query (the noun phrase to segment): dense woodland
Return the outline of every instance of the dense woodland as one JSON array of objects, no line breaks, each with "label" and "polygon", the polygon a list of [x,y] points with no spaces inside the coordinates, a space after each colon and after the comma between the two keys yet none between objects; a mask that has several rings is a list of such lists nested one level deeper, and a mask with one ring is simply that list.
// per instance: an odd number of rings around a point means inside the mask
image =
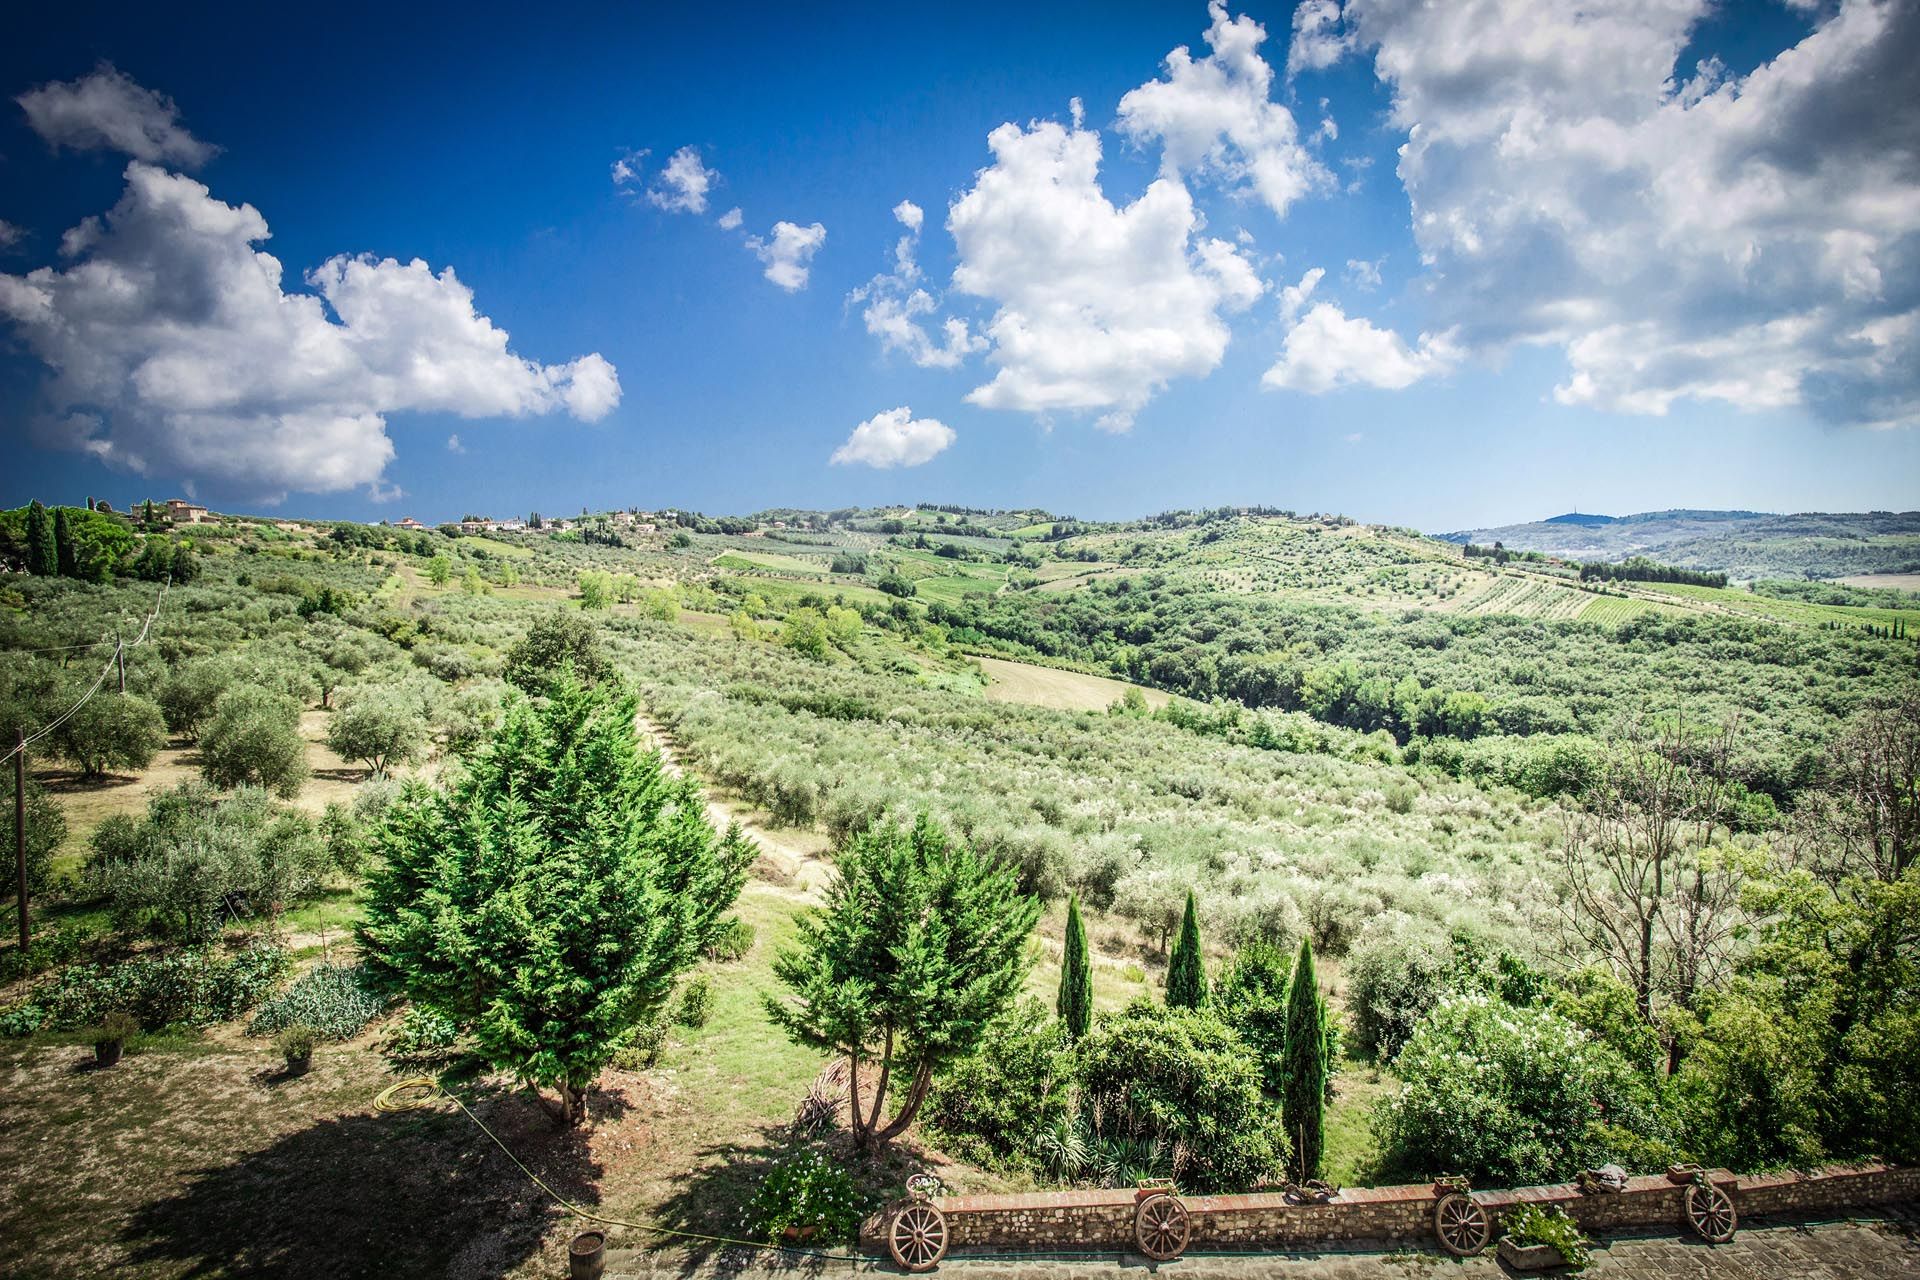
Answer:
[{"label": "dense woodland", "polygon": [[[1564,1179],[1608,1161],[1646,1170],[1684,1159],[1754,1169],[1871,1156],[1920,1160],[1912,1096],[1920,1069],[1920,650],[1903,632],[1912,597],[1818,585],[1659,596],[1636,578],[1595,595],[1570,575],[1474,562],[1414,534],[1286,513],[1196,512],[1122,524],[934,507],[661,519],[649,534],[598,516],[565,533],[490,534],[225,518],[199,526],[65,507],[0,514],[0,742],[31,735],[26,829],[34,943],[0,951],[0,1025],[12,1063],[106,1040],[164,1058],[232,1034],[378,1076],[425,1062],[542,1097],[562,1132],[582,1125],[621,1073],[789,1070],[716,1123],[764,1126],[750,1181],[716,1193],[731,1230],[774,1235],[819,1208],[839,1235],[934,1148],[961,1157],[988,1186],[1120,1184],[1148,1174],[1220,1190],[1315,1176],[1378,1181],[1463,1171],[1486,1185]],[[1026,659],[1108,695],[1074,707],[1008,700],[977,658]],[[709,796],[820,855],[793,866],[712,817]],[[675,743],[684,777],[651,751],[635,720]],[[844,1106],[847,1078],[869,1081],[869,1110]],[[726,1160],[688,1150],[695,1173]]]}]

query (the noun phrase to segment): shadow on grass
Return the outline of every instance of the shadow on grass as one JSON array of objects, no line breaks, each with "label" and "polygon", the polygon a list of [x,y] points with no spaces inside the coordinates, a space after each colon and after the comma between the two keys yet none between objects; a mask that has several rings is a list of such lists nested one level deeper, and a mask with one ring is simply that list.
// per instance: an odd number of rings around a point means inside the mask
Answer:
[{"label": "shadow on grass", "polygon": [[[164,1264],[169,1274],[303,1280],[355,1276],[403,1277],[457,1274],[465,1280],[504,1276],[538,1253],[543,1237],[562,1211],[463,1115],[444,1101],[425,1110],[394,1114],[353,1114],[322,1120],[222,1164],[189,1171],[182,1190],[134,1209],[121,1235],[134,1264]],[[527,1093],[463,1091],[473,1112],[558,1193],[577,1203],[596,1204],[601,1167],[590,1154],[586,1130],[559,1131]],[[588,1105],[597,1119],[616,1114],[625,1105],[613,1095],[595,1094]]]}]

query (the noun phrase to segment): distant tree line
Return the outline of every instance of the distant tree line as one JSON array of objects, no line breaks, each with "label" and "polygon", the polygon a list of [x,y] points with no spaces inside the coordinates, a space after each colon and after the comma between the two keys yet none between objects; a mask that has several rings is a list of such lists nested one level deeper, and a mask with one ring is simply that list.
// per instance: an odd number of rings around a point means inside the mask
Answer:
[{"label": "distant tree line", "polygon": [[1580,567],[1581,581],[1642,581],[1725,588],[1729,580],[1726,573],[1693,570],[1662,564],[1645,557],[1636,556],[1620,563],[1584,562]]}]

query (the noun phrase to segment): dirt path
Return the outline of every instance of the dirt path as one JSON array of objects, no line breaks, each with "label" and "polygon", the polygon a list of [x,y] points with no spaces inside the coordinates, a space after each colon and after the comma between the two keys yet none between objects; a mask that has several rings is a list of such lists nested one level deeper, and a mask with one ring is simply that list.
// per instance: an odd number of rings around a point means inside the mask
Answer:
[{"label": "dirt path", "polygon": [[[756,813],[721,798],[711,784],[700,778],[706,800],[706,811],[709,819],[719,831],[735,824],[759,846],[763,861],[771,864],[772,875],[761,875],[800,900],[819,901],[832,869],[823,843],[806,840],[806,833],[777,832],[764,824]],[[690,772],[681,762],[670,734],[643,710],[635,717],[635,726],[642,739],[660,752],[665,769],[674,777]]]}]

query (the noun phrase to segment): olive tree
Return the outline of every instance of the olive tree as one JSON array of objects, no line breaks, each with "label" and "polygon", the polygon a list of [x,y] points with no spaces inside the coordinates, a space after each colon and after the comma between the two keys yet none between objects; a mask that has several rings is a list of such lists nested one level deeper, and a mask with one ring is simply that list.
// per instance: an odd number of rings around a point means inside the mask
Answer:
[{"label": "olive tree", "polygon": [[50,737],[56,751],[91,779],[114,769],[137,771],[147,768],[166,741],[166,720],[160,708],[151,701],[133,694],[122,695],[103,690],[65,719]]},{"label": "olive tree", "polygon": [[429,728],[424,716],[405,700],[374,689],[355,696],[330,718],[326,735],[326,745],[345,760],[364,762],[375,777],[384,777],[392,766],[416,761],[427,743]]},{"label": "olive tree", "polygon": [[[40,786],[28,777],[24,802],[27,887],[36,896],[45,890],[51,878],[52,853],[67,837],[67,824],[61,806]],[[14,854],[15,778],[11,766],[0,771],[0,823],[7,835],[4,856],[0,856],[0,898],[11,899],[17,892],[17,868]]]},{"label": "olive tree", "polygon": [[201,735],[199,746],[204,777],[216,787],[258,786],[288,798],[296,795],[309,773],[305,741],[300,732],[300,707],[291,697],[250,685],[238,685],[221,694]]}]

